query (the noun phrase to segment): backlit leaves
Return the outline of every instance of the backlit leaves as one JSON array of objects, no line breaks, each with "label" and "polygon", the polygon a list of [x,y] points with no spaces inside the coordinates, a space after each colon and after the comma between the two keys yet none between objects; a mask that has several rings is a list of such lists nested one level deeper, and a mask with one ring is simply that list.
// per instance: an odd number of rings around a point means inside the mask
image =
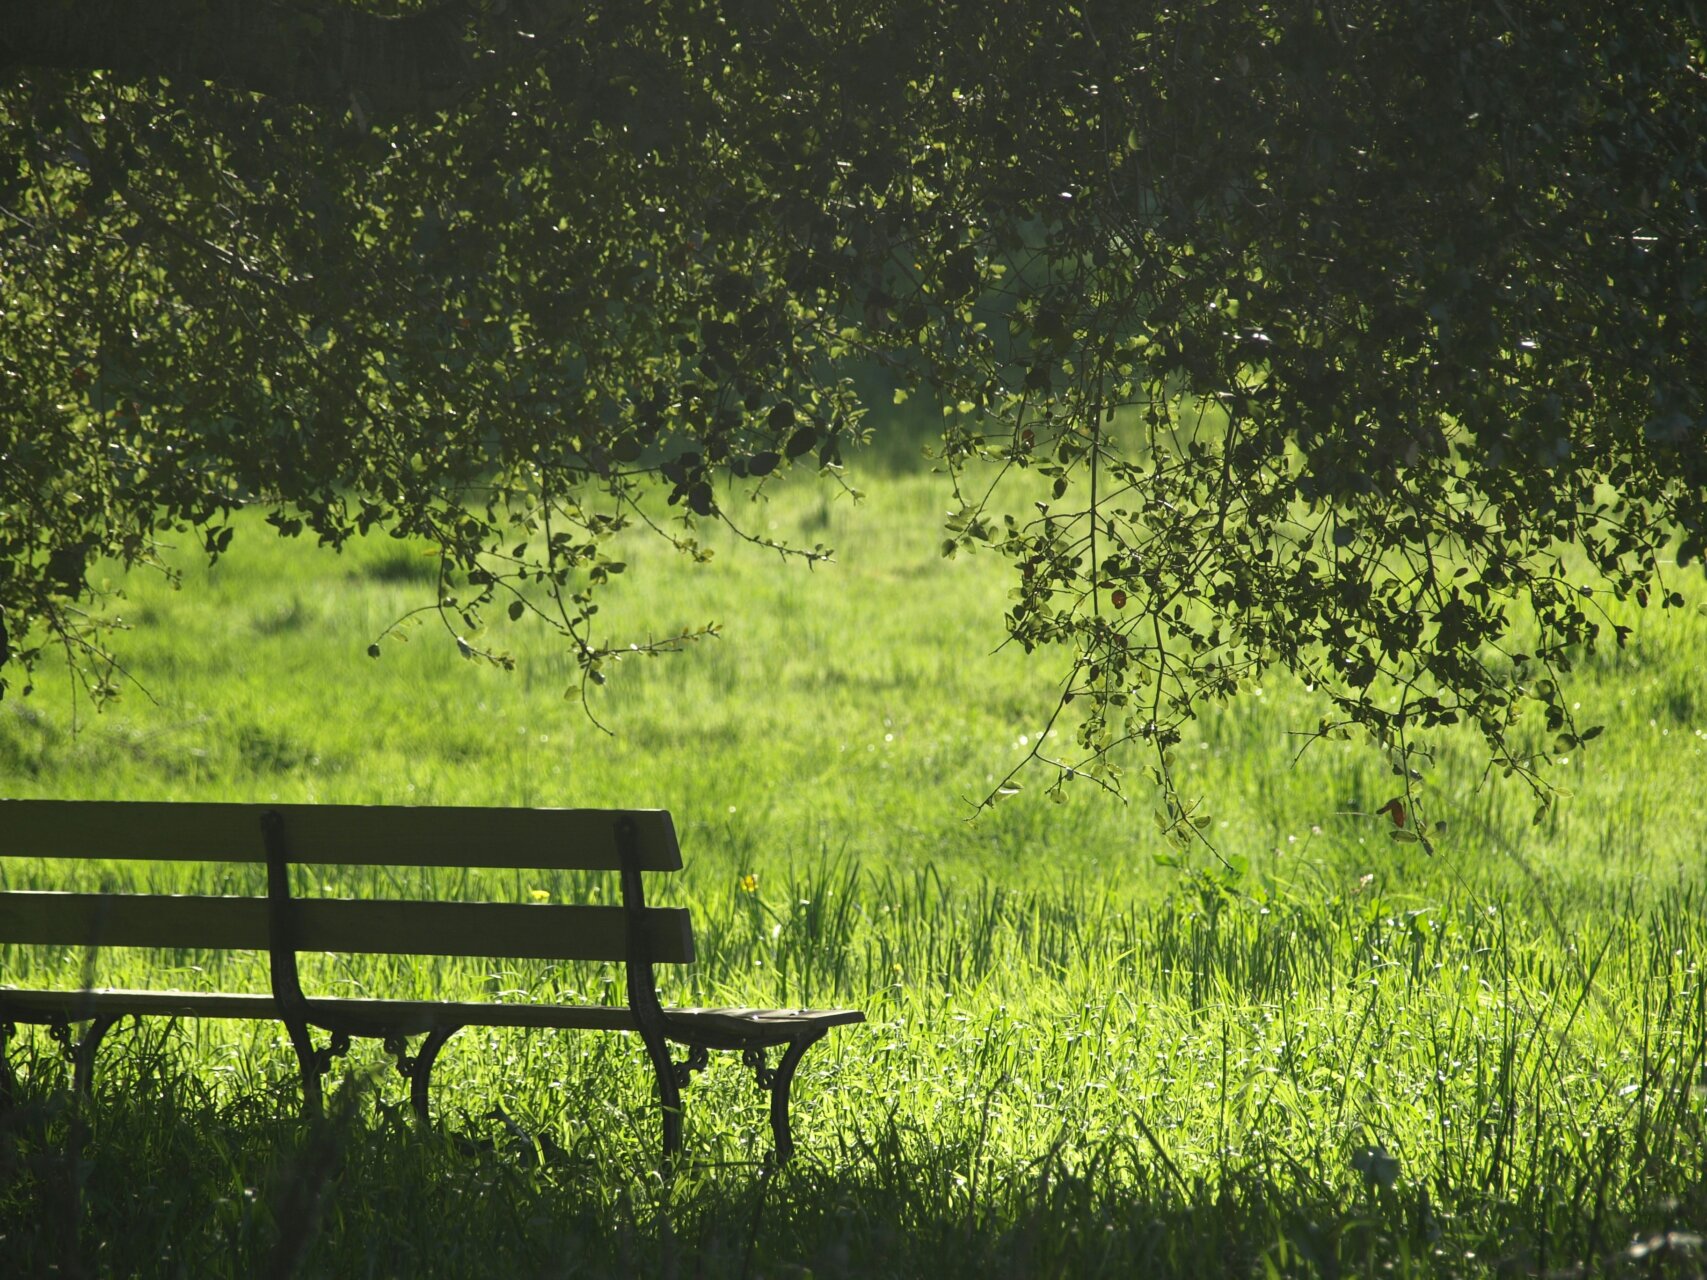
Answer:
[{"label": "backlit leaves", "polygon": [[[1674,567],[1707,551],[1703,320],[1707,320],[1707,120],[1699,24],[1668,8],[1635,23],[1543,5],[1160,6],[1108,3],[577,6],[537,31],[516,26],[535,6],[495,6],[468,21],[479,73],[429,111],[375,96],[372,110],[184,79],[14,64],[0,84],[0,566],[12,679],[56,641],[103,691],[112,671],[89,599],[89,565],[151,563],[180,534],[221,555],[237,508],[261,506],[279,532],[336,546],[376,528],[437,550],[430,614],[468,657],[507,661],[479,635],[491,610],[556,626],[591,682],[630,648],[596,631],[597,596],[620,571],[608,539],[639,524],[703,559],[697,529],[792,466],[840,477],[871,430],[857,387],[942,405],[940,459],[959,495],[942,549],[994,548],[1015,568],[1005,625],[1024,650],[1060,650],[1070,670],[1058,718],[1077,751],[1044,767],[1117,789],[1136,746],[1170,786],[1167,753],[1196,713],[1283,667],[1324,699],[1324,734],[1356,729],[1410,761],[1437,726],[1476,725],[1496,765],[1536,780],[1549,743],[1588,740],[1558,688],[1573,662],[1628,635],[1606,599],[1679,601]],[[1192,841],[1205,814],[1174,796],[1161,809],[1170,836]]]}]

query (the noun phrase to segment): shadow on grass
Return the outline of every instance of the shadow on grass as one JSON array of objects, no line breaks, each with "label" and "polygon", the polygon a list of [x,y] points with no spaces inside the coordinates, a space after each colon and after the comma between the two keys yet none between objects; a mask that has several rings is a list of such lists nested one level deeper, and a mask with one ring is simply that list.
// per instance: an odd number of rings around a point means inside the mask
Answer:
[{"label": "shadow on grass", "polygon": [[1701,1240],[1676,1224],[1707,1221],[1707,1190],[1646,1207],[1640,1222],[1606,1211],[1606,1187],[1594,1201],[1594,1170],[1523,1200],[1496,1201],[1470,1187],[1450,1193],[1407,1184],[1326,1187],[1282,1152],[1244,1159],[1209,1181],[1184,1182],[1144,1128],[1085,1145],[1062,1133],[1034,1159],[999,1163],[965,1142],[949,1148],[877,1117],[869,1136],[818,1145],[784,1170],[758,1165],[684,1168],[667,1179],[648,1160],[650,1115],[606,1147],[535,1142],[497,1112],[423,1130],[358,1080],[340,1090],[326,1120],[297,1119],[294,1090],[277,1089],[220,1107],[191,1078],[155,1079],[150,1091],[77,1103],[45,1073],[0,1119],[0,1236],[8,1275],[919,1276],[939,1280],[1042,1276],[1703,1275]]}]

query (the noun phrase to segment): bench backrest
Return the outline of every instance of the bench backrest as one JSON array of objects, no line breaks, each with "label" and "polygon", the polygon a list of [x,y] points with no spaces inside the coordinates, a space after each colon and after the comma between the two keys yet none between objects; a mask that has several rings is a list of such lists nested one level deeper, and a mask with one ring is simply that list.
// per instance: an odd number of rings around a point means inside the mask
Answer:
[{"label": "bench backrest", "polygon": [[294,898],[289,903],[291,950],[597,961],[633,959],[631,924],[644,929],[643,951],[653,963],[687,963],[694,957],[689,915],[684,909],[643,907],[638,873],[680,870],[681,856],[670,814],[662,810],[525,809],[382,806],[0,800],[0,857],[267,864],[273,886],[268,897],[197,897],[177,895],[71,893],[15,890],[0,892],[0,943],[269,950],[281,945],[276,925],[283,864],[622,871],[624,906]]}]

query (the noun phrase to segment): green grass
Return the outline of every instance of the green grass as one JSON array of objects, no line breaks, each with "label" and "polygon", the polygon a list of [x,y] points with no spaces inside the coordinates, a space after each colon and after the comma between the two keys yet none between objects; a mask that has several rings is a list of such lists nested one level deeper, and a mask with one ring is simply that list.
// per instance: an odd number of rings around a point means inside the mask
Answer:
[{"label": "green grass", "polygon": [[[769,1173],[760,1097],[730,1061],[698,1078],[688,1096],[689,1169],[667,1186],[656,1177],[657,1121],[642,1053],[627,1037],[462,1032],[435,1073],[435,1129],[417,1132],[375,1044],[357,1043],[322,1129],[295,1121],[294,1063],[280,1027],[210,1023],[124,1024],[106,1040],[92,1103],[76,1105],[46,1034],[24,1028],[11,1045],[24,1099],[0,1129],[0,1251],[16,1274],[632,1274],[812,1276],[1702,1274],[1694,1233],[1707,1227],[1707,1001],[1701,796],[1707,792],[1707,621],[1683,611],[1647,617],[1632,649],[1586,662],[1571,695],[1608,733],[1555,772],[1574,795],[1536,826],[1527,792],[1482,781],[1474,742],[1449,739],[1428,781],[1433,815],[1449,822],[1435,857],[1390,841],[1373,811],[1396,788],[1384,762],[1356,744],[1318,744],[1294,767],[1291,728],[1315,723],[1304,694],[1277,684],[1206,721],[1178,751],[1184,784],[1207,799],[1217,845],[1252,862],[1237,892],[1161,866],[1148,794],[1123,807],[1083,787],[1054,805],[1036,787],[966,820],[1052,709],[1054,670],[998,647],[1006,580],[996,559],[940,559],[941,481],[903,474],[875,480],[862,510],[808,486],[782,488],[753,522],[838,547],[840,563],[808,573],[722,539],[713,565],[697,570],[654,541],[627,548],[631,579],[601,614],[623,638],[719,619],[724,636],[672,657],[626,661],[583,714],[573,666],[528,628],[497,625],[480,642],[517,653],[513,675],[461,659],[452,638],[428,626],[369,660],[367,642],[432,592],[432,561],[380,538],[336,556],[270,540],[257,524],[213,571],[187,562],[183,592],[130,582],[123,650],[140,691],[95,717],[48,668],[30,700],[0,703],[0,787],[9,795],[666,807],[675,812],[689,867],[661,897],[693,908],[702,959],[665,981],[674,1002],[857,1005],[870,1015],[809,1054],[794,1093],[799,1160]],[[602,969],[318,959],[305,970],[311,989],[396,994],[599,994],[618,976]],[[8,861],[0,872],[9,887],[123,886],[230,892],[258,887],[226,871]],[[111,952],[93,958],[102,983],[263,989],[260,957]],[[0,981],[79,983],[81,953],[4,947]],[[581,891],[567,880],[520,872],[472,886],[503,898]],[[336,893],[394,893],[385,874],[348,869],[323,880]],[[544,1163],[512,1140],[494,1108],[555,1149]]]}]

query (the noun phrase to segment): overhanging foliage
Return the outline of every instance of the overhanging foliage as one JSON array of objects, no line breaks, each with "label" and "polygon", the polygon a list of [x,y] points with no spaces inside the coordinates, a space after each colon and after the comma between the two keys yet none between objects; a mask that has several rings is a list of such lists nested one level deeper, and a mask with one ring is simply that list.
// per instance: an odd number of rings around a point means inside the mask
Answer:
[{"label": "overhanging foliage", "polygon": [[[1481,729],[1496,764],[1540,778],[1511,729],[1526,702],[1568,743],[1578,738],[1556,676],[1606,638],[1603,595],[1680,603],[1672,568],[1707,550],[1703,353],[1707,99],[1700,6],[1674,2],[1641,15],[1530,3],[1268,4],[566,3],[330,6],[41,2],[14,5],[0,40],[0,596],[7,650],[0,691],[58,643],[101,695],[114,675],[87,581],[94,560],[157,565],[160,540],[191,531],[217,557],[240,506],[332,545],[376,526],[443,550],[436,609],[466,653],[491,653],[477,632],[494,608],[557,626],[594,680],[627,645],[599,640],[593,622],[613,532],[655,518],[643,495],[660,488],[682,516],[659,529],[694,554],[696,523],[724,519],[727,494],[804,463],[837,478],[870,427],[852,378],[875,361],[949,407],[941,456],[963,495],[945,550],[991,543],[1018,575],[1007,626],[1016,643],[1070,655],[1063,696],[1080,754],[1045,763],[1116,787],[1127,743],[1165,754],[1196,710],[1280,665],[1321,692],[1324,732],[1366,729],[1408,769],[1422,731],[1463,719]],[[1167,823],[1184,840],[1199,816],[1171,799]]]}]

